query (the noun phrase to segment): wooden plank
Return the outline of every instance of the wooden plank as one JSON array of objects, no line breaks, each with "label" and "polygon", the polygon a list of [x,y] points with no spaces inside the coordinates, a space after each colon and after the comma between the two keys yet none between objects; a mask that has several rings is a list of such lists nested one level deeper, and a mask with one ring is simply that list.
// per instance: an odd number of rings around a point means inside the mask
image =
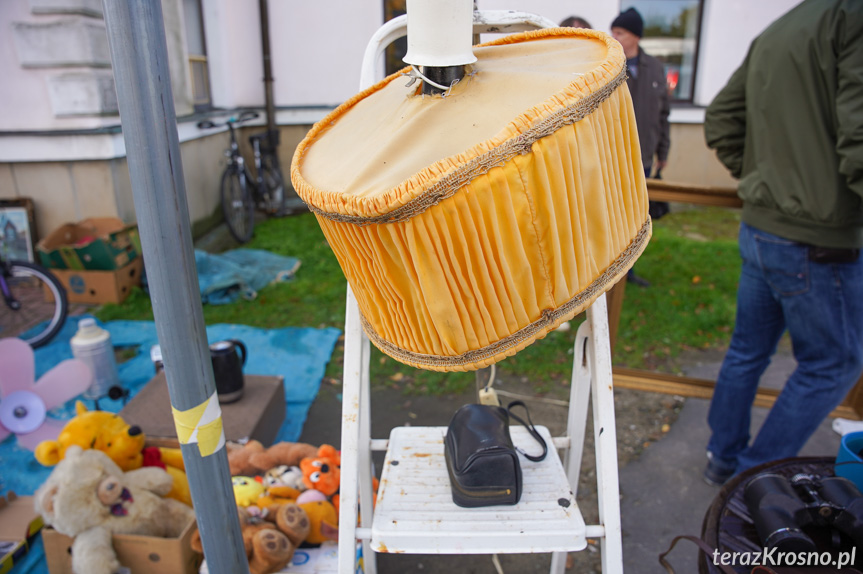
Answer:
[{"label": "wooden plank", "polygon": [[742,208],[742,201],[738,196],[735,188],[723,188],[674,183],[663,180],[648,179],[647,184],[649,199],[655,201],[669,201],[723,207]]},{"label": "wooden plank", "polygon": [[608,316],[610,336],[610,347],[613,352],[615,346],[618,328],[623,305],[627,280],[625,276],[611,289],[607,292],[608,312]]},{"label": "wooden plank", "polygon": [[[616,367],[613,370],[614,383],[615,387],[676,395],[692,398],[711,399],[715,385],[714,381],[641,370]],[[773,406],[780,392],[775,389],[759,388],[754,402],[754,406],[769,408]],[[863,418],[847,400],[830,413],[830,417],[839,417],[857,420]]]}]

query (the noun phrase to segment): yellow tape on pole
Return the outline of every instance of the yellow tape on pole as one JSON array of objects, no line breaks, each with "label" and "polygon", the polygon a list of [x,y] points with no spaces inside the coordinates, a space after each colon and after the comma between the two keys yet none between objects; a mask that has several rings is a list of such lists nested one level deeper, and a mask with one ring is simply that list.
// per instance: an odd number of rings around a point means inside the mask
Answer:
[{"label": "yellow tape on pole", "polygon": [[171,405],[178,438],[180,444],[188,444],[197,443],[202,457],[210,456],[222,448],[225,444],[225,438],[222,419],[217,394],[213,393],[204,403],[182,412]]}]

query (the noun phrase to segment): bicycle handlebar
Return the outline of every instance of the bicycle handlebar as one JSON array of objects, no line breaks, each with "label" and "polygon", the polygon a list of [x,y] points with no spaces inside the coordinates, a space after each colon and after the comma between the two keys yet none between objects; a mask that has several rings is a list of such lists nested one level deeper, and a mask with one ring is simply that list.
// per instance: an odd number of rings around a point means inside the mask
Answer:
[{"label": "bicycle handlebar", "polygon": [[248,111],[245,112],[241,113],[239,117],[232,116],[229,119],[222,123],[216,123],[210,120],[204,120],[196,124],[199,129],[208,129],[242,123],[259,117],[258,112]]}]

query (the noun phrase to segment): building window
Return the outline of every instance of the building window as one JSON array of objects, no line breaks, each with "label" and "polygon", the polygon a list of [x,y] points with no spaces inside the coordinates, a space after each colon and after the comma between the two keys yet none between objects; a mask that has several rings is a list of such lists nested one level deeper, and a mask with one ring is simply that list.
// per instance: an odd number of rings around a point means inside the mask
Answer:
[{"label": "building window", "polygon": [[692,102],[700,35],[703,0],[622,0],[621,9],[636,8],[644,19],[644,35],[641,41],[641,48],[648,54],[657,58],[665,65],[666,77],[670,95],[674,102]]},{"label": "building window", "polygon": [[201,4],[201,0],[183,0],[183,4],[187,47],[189,58],[190,73],[192,89],[192,102],[196,109],[209,108],[211,102],[205,41]]}]

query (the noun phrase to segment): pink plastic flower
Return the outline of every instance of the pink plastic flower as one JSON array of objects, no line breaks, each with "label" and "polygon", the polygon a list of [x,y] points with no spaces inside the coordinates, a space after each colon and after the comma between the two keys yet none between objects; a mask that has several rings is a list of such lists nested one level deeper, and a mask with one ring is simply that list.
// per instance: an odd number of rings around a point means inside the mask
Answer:
[{"label": "pink plastic flower", "polygon": [[62,404],[85,391],[92,383],[92,373],[86,364],[76,359],[65,360],[44,374],[39,380],[35,382],[35,357],[30,345],[17,338],[0,339],[0,443],[11,433],[17,434],[18,444],[33,451],[39,443],[45,440],[56,440],[65,422],[47,417],[47,411]]}]

